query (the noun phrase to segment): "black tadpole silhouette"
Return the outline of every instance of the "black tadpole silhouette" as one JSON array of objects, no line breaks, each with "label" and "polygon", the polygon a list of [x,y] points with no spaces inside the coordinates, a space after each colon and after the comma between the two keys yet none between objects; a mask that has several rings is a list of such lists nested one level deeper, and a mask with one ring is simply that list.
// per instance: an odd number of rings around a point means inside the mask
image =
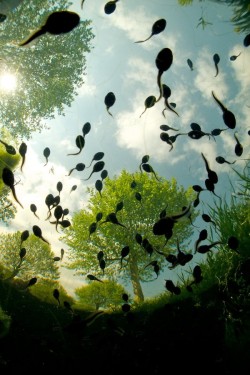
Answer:
[{"label": "black tadpole silhouette", "polygon": [[192,59],[191,61],[188,57],[187,62],[187,63],[191,71],[193,71],[194,70],[193,65]]},{"label": "black tadpole silhouette", "polygon": [[83,171],[85,168],[85,164],[83,163],[79,163],[75,166],[77,167],[75,167],[70,170],[68,175],[66,176],[70,176],[73,171],[75,170],[79,171]]},{"label": "black tadpole silhouette", "polygon": [[34,225],[32,229],[33,229],[33,232],[35,236],[36,236],[45,242],[50,245],[48,241],[42,236],[42,231],[39,226],[35,225]]},{"label": "black tadpole silhouette", "polygon": [[165,286],[166,289],[173,294],[179,295],[181,292],[180,288],[177,286],[175,286],[172,280],[164,280],[166,281]]},{"label": "black tadpole silhouette", "polygon": [[54,289],[53,292],[53,297],[57,300],[59,307],[60,305],[60,294],[58,289]]},{"label": "black tadpole silhouette", "polygon": [[217,156],[215,159],[218,164],[222,164],[226,163],[229,164],[233,164],[237,161],[236,160],[232,162],[230,162],[226,160],[225,159],[225,158],[221,156]]},{"label": "black tadpole silhouette", "polygon": [[86,122],[83,126],[82,130],[83,136],[84,137],[90,132],[91,128],[91,124],[88,122]]},{"label": "black tadpole silhouette", "polygon": [[236,141],[235,150],[235,152],[236,156],[240,157],[242,155],[243,151],[243,147],[241,143],[239,141],[238,136],[237,138],[236,133],[234,133],[234,137]]},{"label": "black tadpole silhouette", "polygon": [[76,155],[80,154],[80,153],[84,147],[85,145],[85,140],[83,136],[82,135],[78,135],[76,138],[75,142],[77,147],[78,149],[79,147],[79,151],[75,153],[71,153],[67,154],[68,156],[71,155]]},{"label": "black tadpole silhouette", "polygon": [[90,235],[96,231],[97,227],[97,222],[92,222],[89,226],[89,238],[90,236]]},{"label": "black tadpole silhouette", "polygon": [[162,125],[160,125],[160,129],[164,131],[172,130],[176,131],[180,131],[179,130],[164,124]]},{"label": "black tadpole silhouette", "polygon": [[30,208],[31,212],[33,212],[35,216],[39,219],[38,215],[36,214],[37,208],[38,207],[34,204],[30,204]]},{"label": "black tadpole silhouette", "polygon": [[87,277],[89,280],[93,280],[98,281],[103,283],[104,282],[93,275],[92,274],[88,274]]},{"label": "black tadpole silhouette", "polygon": [[221,133],[222,132],[226,130],[228,130],[228,128],[222,129],[216,128],[211,131],[211,136],[216,137],[214,136],[219,136]]},{"label": "black tadpole silhouette", "polygon": [[106,216],[106,220],[101,223],[101,224],[105,223],[110,222],[113,224],[118,225],[122,227],[126,228],[126,226],[119,222],[116,216],[116,214],[117,213],[113,212],[111,213]]},{"label": "black tadpole silhouette", "polygon": [[153,107],[156,102],[156,97],[154,96],[151,96],[147,97],[144,103],[145,107],[144,111],[143,111],[139,117],[141,117],[144,112],[149,108]]},{"label": "black tadpole silhouette", "polygon": [[93,173],[99,172],[103,169],[105,164],[104,161],[99,161],[94,164],[94,165],[91,173],[87,179],[84,179],[84,181],[86,181],[91,177]]},{"label": "black tadpole silhouette", "polygon": [[238,55],[234,55],[230,56],[230,60],[233,61],[234,61],[241,55],[241,51]]},{"label": "black tadpole silhouette", "polygon": [[165,118],[165,114],[164,113],[166,109],[168,109],[173,112],[178,116],[180,115],[171,107],[171,106],[168,101],[168,100],[171,95],[171,89],[166,84],[162,84],[162,95],[165,101],[165,107],[162,112],[162,113]]},{"label": "black tadpole silhouette", "polygon": [[35,277],[31,278],[28,282],[28,283],[26,287],[27,288],[31,286],[32,286],[37,283],[37,279],[38,278]]},{"label": "black tadpole silhouette", "polygon": [[143,163],[141,166],[144,171],[148,173],[152,173],[156,179],[157,181],[161,181],[157,178],[157,176],[153,168],[150,164],[146,163]]},{"label": "black tadpole silhouette", "polygon": [[248,47],[250,44],[250,34],[247,34],[244,39],[243,41],[243,45],[246,47]]},{"label": "black tadpole silhouette", "polygon": [[5,147],[6,152],[10,154],[11,155],[15,155],[16,153],[16,151],[14,147],[10,145],[9,145],[5,142],[1,140],[0,139],[0,143],[2,143]]},{"label": "black tadpole silhouette", "polygon": [[48,162],[48,158],[50,155],[50,149],[51,148],[47,147],[43,150],[43,154],[46,160],[46,163],[43,165],[46,166]]},{"label": "black tadpole silhouette", "polygon": [[215,77],[219,74],[219,70],[218,65],[220,61],[220,58],[218,54],[216,52],[213,56],[213,60],[215,65],[216,72]]},{"label": "black tadpole silhouette", "polygon": [[25,257],[26,253],[26,249],[25,248],[21,248],[19,253],[20,259],[21,260]]},{"label": "black tadpole silhouette", "polygon": [[203,159],[205,163],[206,171],[207,171],[208,179],[214,184],[216,184],[218,181],[218,177],[215,171],[211,170],[209,166],[209,164],[203,153],[201,153]]},{"label": "black tadpole silhouette", "polygon": [[212,90],[212,95],[215,100],[221,109],[223,113],[223,120],[226,126],[231,129],[234,129],[236,125],[236,120],[234,114],[225,107],[219,100],[215,95],[213,91]]},{"label": "black tadpole silhouette", "polygon": [[102,197],[101,190],[102,192],[103,186],[102,180],[98,179],[97,181],[96,179],[95,186],[96,190],[99,192],[100,196],[101,197]]},{"label": "black tadpole silhouette", "polygon": [[63,214],[63,209],[61,205],[57,205],[55,208],[54,212],[54,216],[56,219],[56,221],[54,222],[49,222],[53,224],[55,223],[56,225],[56,231],[58,232],[57,226],[58,228],[59,220],[62,218]]},{"label": "black tadpole silhouette", "polygon": [[73,185],[71,188],[70,193],[76,190],[77,189],[77,185]]},{"label": "black tadpole silhouette", "polygon": [[61,181],[59,181],[56,186],[57,190],[60,196],[60,192],[62,191],[63,187],[63,185]]},{"label": "black tadpole silhouette", "polygon": [[156,66],[158,70],[157,81],[157,82],[160,92],[159,98],[157,100],[158,102],[161,98],[163,93],[163,91],[161,83],[161,77],[163,73],[169,69],[172,64],[173,60],[173,54],[170,48],[163,48],[158,54],[155,61]]},{"label": "black tadpole silhouette", "polygon": [[15,189],[14,186],[15,185],[14,176],[13,172],[8,168],[4,166],[2,174],[2,179],[5,185],[7,185],[11,190],[14,198],[19,205],[23,208],[22,204],[19,201],[16,195]]},{"label": "black tadpole silhouette", "polygon": [[5,14],[0,13],[0,21],[1,23],[5,21],[7,17]]},{"label": "black tadpole silhouette", "polygon": [[48,208],[48,212],[46,220],[48,220],[50,218],[51,214],[51,208],[53,207],[54,203],[54,196],[52,194],[48,194],[45,199],[45,204],[46,204]]},{"label": "black tadpole silhouette", "polygon": [[139,166],[140,171],[142,172],[142,164],[144,164],[148,162],[150,158],[149,155],[144,155],[141,160],[141,162]]},{"label": "black tadpole silhouette", "polygon": [[114,105],[114,104],[116,100],[116,98],[113,92],[109,92],[105,97],[104,100],[105,106],[106,104],[106,109],[109,114],[109,115],[113,117],[112,113],[110,113],[109,108]]},{"label": "black tadpole silhouette", "polygon": [[215,227],[216,225],[216,223],[212,220],[210,216],[204,213],[202,214],[202,218],[205,222],[210,223],[212,223]]},{"label": "black tadpole silhouette", "polygon": [[24,142],[23,141],[19,147],[19,154],[21,155],[22,159],[21,167],[20,168],[22,172],[23,165],[24,166],[26,154],[27,152],[27,144]]},{"label": "black tadpole silhouette", "polygon": [[105,4],[104,9],[105,14],[110,15],[108,14],[112,14],[115,11],[116,7],[116,2],[120,1],[118,0],[112,0],[114,1],[109,1]]},{"label": "black tadpole silhouette", "polygon": [[158,34],[164,31],[165,27],[166,29],[167,21],[164,19],[160,19],[156,21],[155,22],[152,26],[152,28],[151,33],[147,39],[135,42],[136,43],[140,43],[144,42],[148,40],[153,36]]},{"label": "black tadpole silhouette", "polygon": [[21,247],[23,242],[27,240],[29,236],[29,231],[28,230],[24,230],[21,234],[21,240],[20,247]]},{"label": "black tadpole silhouette", "polygon": [[130,250],[129,246],[124,246],[121,251],[121,269],[122,267],[122,262],[125,257],[129,255],[130,251]]},{"label": "black tadpole silhouette", "polygon": [[57,35],[67,33],[73,30],[80,22],[80,17],[77,13],[65,10],[61,11],[57,11],[50,14],[47,19],[44,25],[42,26],[30,36],[29,35],[28,39],[18,45],[20,46],[24,46],[26,45],[38,37],[46,33],[52,34],[53,35]]},{"label": "black tadpole silhouette", "polygon": [[102,152],[99,152],[95,153],[91,161],[89,166],[85,168],[89,168],[92,164],[93,161],[97,161],[101,160],[104,156],[104,153]]}]

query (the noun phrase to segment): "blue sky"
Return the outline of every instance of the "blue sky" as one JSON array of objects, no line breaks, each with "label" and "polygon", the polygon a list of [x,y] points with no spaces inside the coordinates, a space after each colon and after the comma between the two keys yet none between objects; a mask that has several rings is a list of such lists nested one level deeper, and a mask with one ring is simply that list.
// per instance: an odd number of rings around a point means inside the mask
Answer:
[{"label": "blue sky", "polygon": [[[192,6],[180,7],[176,1],[122,0],[117,3],[117,8],[113,14],[107,16],[103,10],[105,2],[100,0],[85,0],[82,10],[79,1],[75,1],[71,9],[78,13],[82,19],[91,19],[95,37],[93,41],[93,50],[87,57],[85,83],[79,90],[78,95],[70,108],[66,108],[66,114],[47,123],[50,129],[34,135],[28,143],[27,156],[22,176],[22,184],[17,185],[16,192],[25,209],[18,208],[18,213],[8,228],[2,228],[10,232],[31,228],[35,223],[41,227],[44,237],[48,239],[57,256],[64,247],[67,257],[67,247],[55,235],[55,228],[47,222],[36,219],[28,207],[34,202],[38,208],[37,214],[42,218],[47,216],[47,208],[44,202],[46,195],[50,193],[57,195],[56,185],[59,180],[63,183],[62,200],[63,208],[68,207],[71,213],[87,204],[86,186],[94,186],[96,176],[85,182],[80,180],[89,176],[90,168],[82,172],[74,171],[70,177],[66,175],[77,163],[82,162],[88,165],[96,152],[101,151],[105,153],[105,165],[110,177],[124,169],[133,172],[137,170],[143,155],[150,154],[150,163],[158,174],[167,178],[175,177],[184,187],[196,184],[204,185],[206,174],[201,152],[207,157],[211,168],[219,174],[219,182],[216,186],[216,193],[223,196],[230,189],[229,178],[235,177],[230,166],[216,164],[215,157],[220,155],[229,160],[239,159],[234,153],[235,140],[233,135],[234,131],[226,131],[215,140],[204,137],[199,140],[193,140],[185,136],[178,137],[171,152],[170,146],[160,139],[160,125],[165,124],[178,129],[182,132],[189,132],[191,122],[197,122],[206,133],[215,128],[226,128],[222,120],[222,113],[211,94],[212,89],[225,106],[235,114],[237,122],[236,128],[237,134],[244,148],[243,158],[249,158],[249,137],[246,132],[250,129],[248,120],[250,112],[249,103],[250,76],[249,72],[250,50],[242,45],[244,36],[233,31],[234,26],[230,23],[231,9],[210,1],[201,2],[197,1]],[[170,102],[175,102],[179,117],[169,111],[165,111],[166,119],[161,114],[164,107],[163,99],[140,116],[144,109],[144,100],[151,95],[158,96],[156,57],[160,50],[167,47],[173,51],[173,63],[169,70],[163,73],[162,82],[168,85],[172,92]],[[87,135],[84,150],[77,156],[67,156],[67,153],[76,152],[75,139],[86,122],[90,122],[92,131]],[[61,268],[62,274],[61,282],[69,292],[83,284],[85,277],[75,278],[71,272]],[[142,44],[133,42],[146,39],[150,34],[153,23],[160,18],[165,18],[167,22],[165,30]],[[164,291],[164,281],[167,277],[167,270],[158,282],[150,283],[145,291],[146,296]],[[109,116],[105,108],[104,97],[110,90],[116,94],[116,102],[110,110],[114,117]],[[216,78],[213,56],[216,52],[220,55],[219,72]],[[44,167],[45,161],[43,150],[46,146],[51,149],[48,165]],[[210,23],[204,28],[197,26],[201,16]],[[208,193],[201,196],[208,202],[213,201],[213,197]],[[187,64],[188,57],[195,66],[192,72]],[[229,56],[241,54],[234,62],[230,61]],[[78,189],[69,195],[70,188],[76,184]],[[244,166],[244,161],[238,161],[235,166]]]}]

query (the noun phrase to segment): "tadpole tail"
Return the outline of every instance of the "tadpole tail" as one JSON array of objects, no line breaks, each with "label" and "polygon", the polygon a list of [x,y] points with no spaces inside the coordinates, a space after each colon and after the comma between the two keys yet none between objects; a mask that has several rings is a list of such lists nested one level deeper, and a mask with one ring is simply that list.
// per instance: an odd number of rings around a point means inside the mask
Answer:
[{"label": "tadpole tail", "polygon": [[68,175],[65,176],[70,176],[73,171],[75,168],[74,168],[70,170]]},{"label": "tadpole tail", "polygon": [[137,41],[133,43],[141,43],[146,41],[150,39],[153,35],[152,33],[147,39],[141,41]]},{"label": "tadpole tail", "polygon": [[41,27],[40,29],[35,32],[27,39],[19,44],[19,46],[24,46],[26,45],[38,37],[44,34],[46,31],[44,27]]},{"label": "tadpole tail", "polygon": [[139,117],[140,118],[145,112],[147,108],[145,108],[145,109],[141,114]]},{"label": "tadpole tail", "polygon": [[162,98],[163,94],[163,90],[161,81],[161,77],[163,73],[163,72],[159,70],[158,72],[157,79],[157,84],[159,88],[160,94],[158,98],[155,102],[155,103],[159,101]]},{"label": "tadpole tail", "polygon": [[109,107],[106,107],[107,111],[109,114],[109,115],[113,117],[112,113],[109,111]]},{"label": "tadpole tail", "polygon": [[214,94],[213,90],[212,93],[212,95],[215,100],[223,112],[225,112],[227,109],[219,100]]},{"label": "tadpole tail", "polygon": [[16,195],[14,187],[11,188],[13,196],[17,203],[23,208],[24,208],[18,199]]},{"label": "tadpole tail", "polygon": [[24,165],[25,161],[25,155],[22,160],[21,166],[20,169],[22,173],[23,171],[23,169],[22,169]]},{"label": "tadpole tail", "polygon": [[49,245],[50,245],[50,244],[42,235],[40,238]]},{"label": "tadpole tail", "polygon": [[77,155],[80,154],[81,150],[82,151],[82,149],[78,151],[79,152],[67,154],[67,156],[73,155]]},{"label": "tadpole tail", "polygon": [[[165,104],[168,109],[173,112],[179,117],[179,114],[169,105],[168,101],[165,101]],[[165,107],[164,111],[166,109]],[[165,118],[165,115],[164,116]]]}]

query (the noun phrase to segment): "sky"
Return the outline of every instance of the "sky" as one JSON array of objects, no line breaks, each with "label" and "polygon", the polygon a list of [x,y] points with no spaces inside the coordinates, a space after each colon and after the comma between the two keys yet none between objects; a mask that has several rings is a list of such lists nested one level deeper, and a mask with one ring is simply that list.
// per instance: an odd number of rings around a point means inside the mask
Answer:
[{"label": "sky", "polygon": [[[233,11],[226,6],[209,1],[194,1],[194,5],[182,7],[175,1],[155,0],[122,0],[117,3],[115,12],[109,15],[104,13],[105,0],[85,0],[82,9],[79,1],[74,1],[70,9],[79,14],[82,20],[90,19],[95,37],[92,43],[93,49],[86,57],[87,61],[85,81],[70,108],[66,108],[65,115],[47,122],[49,129],[33,135],[31,140],[27,142],[28,148],[21,181],[16,188],[16,193],[25,209],[15,205],[18,211],[8,227],[1,225],[1,230],[8,232],[22,231],[36,224],[40,226],[44,236],[51,244],[55,255],[60,255],[60,249],[64,247],[67,260],[67,247],[59,240],[61,233],[55,235],[55,227],[43,220],[35,218],[29,207],[32,202],[38,207],[37,215],[41,218],[47,218],[47,207],[44,202],[47,194],[57,195],[56,185],[59,180],[64,184],[61,194],[63,208],[69,208],[71,214],[87,205],[87,186],[94,186],[96,175],[85,182],[80,179],[88,178],[91,168],[81,172],[74,171],[69,177],[68,172],[78,163],[82,162],[88,165],[96,151],[104,152],[105,168],[111,178],[123,169],[133,172],[137,171],[143,155],[150,155],[150,163],[158,174],[168,179],[174,176],[184,188],[196,184],[204,185],[206,174],[201,152],[207,157],[210,167],[220,175],[215,192],[225,198],[225,193],[230,192],[230,179],[236,179],[230,164],[219,165],[215,160],[216,156],[221,156],[230,161],[237,160],[235,166],[240,167],[245,165],[234,153],[235,142],[234,131],[225,131],[215,139],[206,137],[196,140],[183,136],[178,137],[171,152],[169,145],[160,139],[160,125],[166,124],[184,133],[191,131],[190,124],[194,122],[199,124],[204,132],[210,132],[215,128],[226,128],[222,119],[222,112],[211,95],[212,91],[235,115],[237,122],[235,130],[244,150],[241,158],[249,158],[249,123],[250,107],[249,102],[250,92],[250,49],[243,46],[244,35],[235,32],[230,20]],[[166,46],[173,51],[173,64],[162,76],[162,82],[171,88],[170,102],[174,102],[179,116],[168,110],[162,115],[164,104],[162,99],[142,114],[145,108],[144,101],[150,95],[158,96],[156,56]],[[69,293],[85,283],[85,277],[75,277],[72,271],[65,270],[61,262],[61,283]],[[91,131],[87,136],[84,148],[78,157],[66,155],[77,151],[74,140],[86,122],[91,123]],[[158,281],[143,286],[146,298],[164,291],[164,279],[168,278],[167,269]],[[143,43],[134,43],[149,37],[154,22],[163,17],[167,22],[165,30]],[[104,97],[110,91],[114,92],[117,102],[110,108],[113,118],[107,113],[104,103]],[[202,207],[206,212],[206,205],[213,202],[214,197],[204,193]],[[219,72],[215,78],[214,53],[220,55]],[[49,146],[51,153],[47,166],[42,151]],[[192,59],[194,68],[191,72],[186,59]],[[230,56],[241,54],[235,61],[230,61]],[[199,23],[202,17],[207,23],[204,28]],[[70,193],[72,185],[77,185],[77,189]]]}]

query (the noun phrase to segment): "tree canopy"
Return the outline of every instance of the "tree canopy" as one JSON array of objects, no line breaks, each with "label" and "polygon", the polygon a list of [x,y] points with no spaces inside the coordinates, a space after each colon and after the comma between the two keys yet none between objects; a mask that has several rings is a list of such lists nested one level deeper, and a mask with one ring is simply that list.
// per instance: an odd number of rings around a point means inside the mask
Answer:
[{"label": "tree canopy", "polygon": [[80,304],[86,305],[97,310],[100,308],[105,309],[110,308],[114,308],[122,304],[122,296],[126,291],[123,286],[117,283],[113,280],[103,280],[102,283],[95,281],[90,281],[89,285],[84,285],[78,288],[76,288],[75,293],[78,298]]},{"label": "tree canopy", "polygon": [[[72,217],[71,226],[66,230],[62,240],[69,246],[69,260],[67,267],[71,269],[75,269],[77,274],[84,275],[89,273],[99,277],[120,277],[125,283],[132,282],[135,299],[140,301],[144,299],[141,282],[155,280],[167,265],[165,256],[171,252],[177,252],[177,238],[182,249],[186,251],[193,228],[189,220],[178,221],[175,225],[172,237],[167,239],[161,235],[155,235],[152,230],[155,223],[159,220],[160,216],[178,214],[193,201],[194,193],[191,187],[186,190],[181,186],[177,186],[177,181],[173,178],[169,181],[165,179],[158,179],[150,173],[138,172],[131,174],[122,169],[121,174],[111,179],[106,177],[101,196],[94,188],[87,189],[90,195],[88,207],[77,212]],[[114,223],[115,217],[119,224]]]},{"label": "tree canopy", "polygon": [[25,281],[28,281],[35,276],[39,283],[39,278],[43,278],[47,279],[56,280],[59,278],[59,271],[57,265],[53,259],[54,255],[49,245],[39,239],[33,234],[29,234],[28,238],[22,242],[21,239],[22,232],[19,231],[12,234],[0,234],[0,254],[1,274],[2,272],[1,278],[5,280],[8,279],[12,279],[17,276]]},{"label": "tree canopy", "polygon": [[[13,137],[10,137],[9,132],[5,129],[0,129],[0,176],[2,176],[2,172],[4,167],[8,167],[12,170],[17,166],[20,161],[20,156],[18,153],[14,154],[9,154],[6,150],[4,143],[13,147],[16,148],[15,142],[9,140]],[[3,182],[1,177],[0,179],[0,221],[1,221],[7,224],[9,220],[14,218],[16,211],[16,207],[12,204],[13,200],[8,198],[8,195],[11,194],[10,190]]]},{"label": "tree canopy", "polygon": [[94,36],[91,30],[90,21],[83,19],[77,27],[70,32],[59,35],[51,35],[46,33],[27,46],[18,46],[22,41],[43,25],[48,15],[55,11],[67,9],[71,3],[66,0],[42,0],[38,2],[25,0],[9,14],[5,21],[0,24],[1,40],[1,52],[0,71],[16,76],[17,84],[14,93],[0,90],[0,103],[1,107],[0,120],[2,125],[8,129],[12,135],[18,138],[30,138],[32,132],[41,130],[46,127],[44,120],[55,118],[56,114],[64,114],[65,106],[70,106],[76,94],[78,88],[82,86],[84,79],[86,63],[86,54],[91,50],[91,41]]}]

